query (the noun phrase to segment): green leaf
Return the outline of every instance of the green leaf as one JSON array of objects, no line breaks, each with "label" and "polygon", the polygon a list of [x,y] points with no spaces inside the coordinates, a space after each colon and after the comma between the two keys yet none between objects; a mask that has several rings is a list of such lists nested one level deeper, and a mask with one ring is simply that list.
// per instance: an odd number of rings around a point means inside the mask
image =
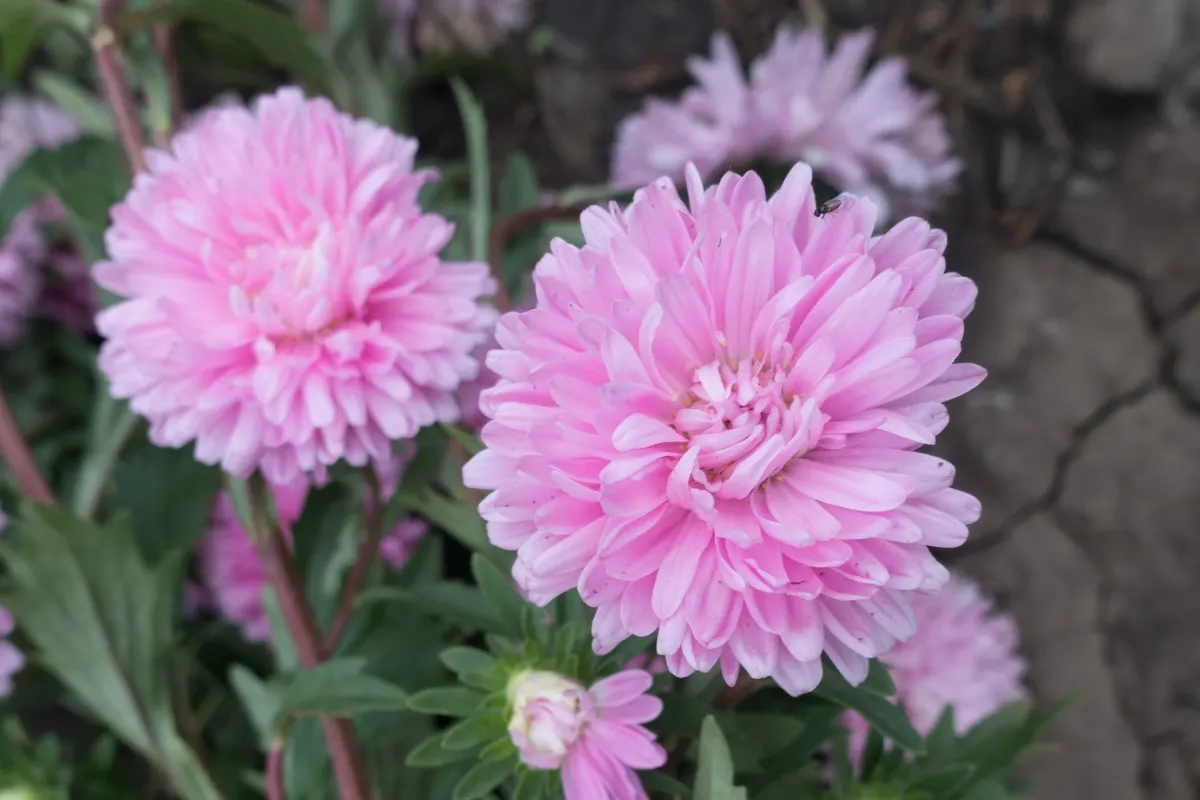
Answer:
[{"label": "green leaf", "polygon": [[172,641],[179,559],[166,559],[152,571],[140,560],[126,517],[102,529],[60,510],[24,503],[15,533],[0,543],[0,548],[13,583],[3,602],[12,610],[20,627],[37,648],[36,658],[58,677],[78,701],[128,745],[142,754],[168,777],[176,792],[189,800],[219,800],[221,794],[176,729],[166,659]]},{"label": "green leaf", "polygon": [[407,756],[405,762],[408,766],[419,767],[435,767],[467,760],[474,757],[475,753],[472,749],[458,749],[447,747],[445,743],[446,731],[426,739],[414,747]]},{"label": "green leaf", "polygon": [[661,772],[641,772],[638,776],[645,788],[653,793],[666,795],[672,798],[689,798],[693,791],[685,784],[676,778]]},{"label": "green leaf", "polygon": [[892,698],[896,692],[896,687],[885,664],[879,659],[871,659],[869,663],[869,671],[865,680],[858,686],[859,690],[870,692],[885,698]]},{"label": "green leaf", "polygon": [[115,473],[116,495],[119,503],[131,512],[134,537],[147,561],[153,564],[175,551],[189,552],[205,533],[214,497],[220,487],[221,473],[217,468],[203,465],[196,461],[189,450],[158,448],[144,440],[128,455]]},{"label": "green leaf", "polygon": [[5,234],[18,213],[38,198],[52,195],[57,196],[67,215],[67,223],[89,262],[102,261],[105,254],[103,235],[109,224],[109,209],[122,199],[129,187],[129,175],[119,144],[109,139],[92,136],[84,136],[55,148],[37,149],[10,172],[0,189],[0,238]]},{"label": "green leaf", "polygon": [[[543,225],[535,225],[507,236],[501,264],[501,273],[510,301],[515,302],[525,287],[526,280],[541,255],[546,249],[547,239]],[[539,207],[542,203],[541,193],[533,164],[527,155],[518,151],[511,154],[497,188],[498,211],[505,215]]]},{"label": "green leaf", "polygon": [[386,586],[365,590],[358,599],[361,604],[385,601],[391,601],[410,604],[469,632],[480,631],[494,633],[504,632],[498,617],[485,603],[482,595],[475,586],[455,581],[444,581],[426,585],[420,585],[407,589]]},{"label": "green leaf", "polygon": [[87,25],[88,15],[83,8],[72,8],[54,0],[3,0],[0,4],[0,69],[8,78],[18,78],[31,54],[55,27],[68,27],[82,34]]},{"label": "green leaf", "polygon": [[362,711],[398,711],[406,708],[408,697],[403,690],[377,677],[363,672],[367,662],[361,658],[341,658],[324,662],[315,668],[297,673],[283,689],[276,721],[277,728],[283,715],[310,715],[346,717]]},{"label": "green leaf", "polygon": [[475,552],[494,553],[495,549],[488,542],[485,524],[472,504],[453,501],[439,494],[427,486],[412,490],[402,489],[393,496],[392,501],[397,507],[419,515],[446,531],[466,547]]},{"label": "green leaf", "polygon": [[485,697],[484,693],[465,687],[443,687],[423,690],[411,696],[408,705],[409,709],[420,713],[456,717],[468,717],[477,710]]},{"label": "green leaf", "polygon": [[138,17],[138,21],[146,25],[162,22],[190,20],[215,26],[226,33],[241,39],[255,49],[269,62],[292,73],[315,94],[330,95],[327,64],[308,33],[290,16],[249,0],[169,0],[163,7]]},{"label": "green leaf", "polygon": [[453,672],[461,677],[475,673],[490,671],[495,667],[495,659],[488,653],[478,649],[464,646],[455,646],[443,650],[439,655],[440,660]]},{"label": "green leaf", "polygon": [[870,728],[859,764],[859,775],[864,780],[869,779],[883,755],[885,742],[884,738],[877,728]]},{"label": "green leaf", "polygon": [[229,672],[230,682],[259,738],[264,751],[271,747],[274,736],[273,723],[279,713],[281,694],[279,687],[265,682],[243,665],[233,664]]},{"label": "green leaf", "polygon": [[66,111],[78,121],[83,133],[112,139],[116,134],[115,127],[111,113],[105,103],[70,76],[48,70],[39,70],[33,73],[32,82],[37,91]]},{"label": "green leaf", "polygon": [[476,581],[488,604],[495,611],[505,628],[505,632],[514,637],[520,637],[522,633],[522,618],[526,603],[519,594],[511,577],[502,572],[491,562],[477,553],[472,557],[471,568]]},{"label": "green leaf", "polygon": [[826,660],[822,681],[814,692],[819,697],[846,708],[857,711],[871,726],[879,729],[881,733],[904,749],[919,754],[924,751],[924,743],[901,708],[878,694],[851,686],[834,666]]},{"label": "green leaf", "polygon": [[497,714],[481,714],[461,721],[447,730],[443,742],[445,747],[452,749],[465,749],[479,746],[505,735],[505,724],[503,718]]},{"label": "green leaf", "polygon": [[471,245],[470,256],[473,261],[486,262],[488,258],[488,241],[491,229],[491,200],[490,167],[487,143],[487,124],[482,107],[465,83],[455,76],[449,80],[459,108],[465,134],[470,174],[471,216]]},{"label": "green leaf", "polygon": [[474,455],[485,449],[483,443],[474,435],[456,425],[448,423],[441,423],[441,427],[445,430],[447,434],[466,450],[468,454]]},{"label": "green leaf", "polygon": [[699,757],[693,792],[693,800],[746,800],[746,789],[734,785],[734,767],[729,747],[714,717],[708,715],[702,723],[699,745]]},{"label": "green leaf", "polygon": [[801,717],[805,726],[801,733],[779,751],[763,760],[762,767],[765,773],[771,776],[780,776],[792,770],[799,764],[807,763],[827,741],[834,730],[842,710],[836,705],[822,703],[807,707]]},{"label": "green leaf", "polygon": [[504,760],[494,761],[484,760],[471,769],[456,785],[452,796],[453,800],[478,800],[485,797],[515,772],[517,761],[515,755]]},{"label": "green leaf", "polygon": [[906,792],[915,794],[924,793],[936,798],[943,798],[952,797],[968,785],[977,770],[973,764],[965,763],[951,765],[924,775],[908,783],[905,787]]}]

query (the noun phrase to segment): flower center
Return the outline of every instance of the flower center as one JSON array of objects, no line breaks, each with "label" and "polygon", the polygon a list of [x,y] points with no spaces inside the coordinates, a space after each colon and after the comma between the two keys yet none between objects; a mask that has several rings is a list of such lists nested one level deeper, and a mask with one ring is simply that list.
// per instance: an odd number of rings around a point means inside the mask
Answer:
[{"label": "flower center", "polygon": [[775,475],[791,460],[802,455],[814,446],[819,439],[823,418],[816,410],[816,399],[803,397],[792,388],[787,371],[760,356],[734,363],[715,361],[697,369],[693,376],[693,385],[683,408],[675,414],[674,428],[687,439],[684,468],[689,469],[692,486],[705,490],[717,497],[732,499],[744,498]]}]

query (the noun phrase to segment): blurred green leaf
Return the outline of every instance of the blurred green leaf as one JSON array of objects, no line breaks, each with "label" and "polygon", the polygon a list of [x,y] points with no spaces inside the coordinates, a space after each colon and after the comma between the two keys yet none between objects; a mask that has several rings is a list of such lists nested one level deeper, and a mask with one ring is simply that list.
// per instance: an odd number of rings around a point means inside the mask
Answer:
[{"label": "blurred green leaf", "polygon": [[390,504],[397,509],[420,515],[438,527],[444,530],[469,549],[477,553],[485,553],[489,558],[497,560],[503,557],[488,541],[485,525],[472,503],[450,500],[427,486],[413,489],[402,488],[394,495]]},{"label": "blurred green leaf", "polygon": [[446,747],[445,740],[447,731],[428,738],[412,749],[406,758],[406,763],[411,766],[418,767],[435,767],[467,760],[474,757],[476,751],[466,748],[461,749]]},{"label": "blurred green leaf", "polygon": [[915,753],[923,753],[924,742],[900,707],[876,693],[857,687],[851,686],[836,668],[826,659],[822,681],[814,692],[816,696],[857,712],[870,724],[902,748]]},{"label": "blurred green leaf", "polygon": [[49,33],[57,27],[66,27],[82,34],[88,22],[88,12],[82,8],[74,8],[54,0],[3,0],[0,4],[0,68],[7,77],[14,78],[19,76],[31,54]]},{"label": "blurred green leaf", "polygon": [[12,610],[22,630],[37,646],[37,657],[66,685],[78,701],[130,746],[145,756],[169,779],[177,792],[189,800],[217,800],[222,796],[176,729],[165,658],[172,642],[172,622],[176,612],[179,560],[169,557],[152,571],[140,560],[126,516],[101,529],[61,510],[25,503],[14,536],[6,537],[0,546],[13,583],[3,602]]},{"label": "blurred green leaf", "polygon": [[483,450],[484,446],[478,437],[456,425],[449,423],[442,423],[441,426],[449,436],[452,439],[462,446],[470,455],[475,455]]},{"label": "blurred green leaf", "polygon": [[471,674],[490,670],[495,666],[495,660],[489,653],[475,648],[462,646],[455,646],[443,650],[438,657],[445,666],[460,677]]},{"label": "blurred green leaf", "polygon": [[477,710],[485,697],[484,693],[465,687],[439,687],[418,692],[409,698],[409,709],[420,713],[456,717],[468,717]]},{"label": "blurred green leaf", "polygon": [[477,584],[491,608],[495,611],[509,635],[520,636],[522,632],[522,621],[523,611],[527,604],[521,597],[511,576],[500,571],[496,565],[481,555],[477,554],[472,557],[471,568]]},{"label": "blurred green leaf", "polygon": [[32,202],[46,196],[57,196],[66,212],[68,226],[89,262],[101,261],[105,256],[103,237],[109,222],[109,209],[122,199],[129,187],[129,176],[119,144],[109,139],[95,136],[85,136],[54,148],[37,149],[11,171],[0,189],[0,238],[6,233],[16,216]]},{"label": "blurred green leaf", "polygon": [[189,552],[204,535],[215,495],[221,485],[221,473],[217,468],[204,465],[196,461],[189,449],[161,449],[143,439],[125,458],[115,472],[116,494],[119,504],[131,512],[134,537],[144,557],[153,565],[172,552]]},{"label": "blurred green leaf", "polygon": [[484,760],[474,766],[459,782],[454,789],[453,800],[481,800],[513,774],[517,765],[517,760],[515,754],[506,759],[495,761]]},{"label": "blurred green leaf", "polygon": [[235,664],[230,667],[229,677],[230,682],[259,738],[264,751],[270,748],[275,734],[273,724],[279,713],[281,698],[280,686],[265,682],[243,665]]},{"label": "blurred green leaf", "polygon": [[885,664],[879,659],[871,659],[869,663],[869,669],[867,677],[859,686],[859,690],[870,692],[885,698],[892,698],[896,692],[896,687]]},{"label": "blurred green leaf", "polygon": [[351,716],[356,712],[372,710],[400,711],[406,708],[408,696],[403,690],[377,677],[364,673],[367,661],[362,658],[340,658],[325,662],[314,668],[296,673],[282,691],[276,721],[277,728],[283,716],[290,715]]},{"label": "blurred green leaf", "polygon": [[410,604],[470,632],[477,631],[502,633],[504,629],[498,617],[486,603],[477,587],[456,581],[445,581],[406,589],[387,586],[365,590],[358,599],[361,604],[385,601],[391,601]]},{"label": "blurred green leaf", "polygon": [[215,26],[253,46],[267,61],[294,74],[313,94],[328,95],[331,91],[327,64],[308,33],[290,16],[249,0],[169,0],[163,6],[135,17],[137,23],[147,26],[160,22],[195,21]]},{"label": "blurred green leaf", "polygon": [[734,785],[734,770],[731,752],[724,736],[714,717],[707,716],[701,726],[698,763],[693,792],[693,800],[746,800],[747,794],[746,789]]},{"label": "blurred green leaf", "polygon": [[85,134],[98,136],[111,139],[116,135],[115,127],[111,113],[104,102],[70,76],[48,70],[37,70],[32,77],[32,82],[37,91],[74,117]]},{"label": "blurred green leaf", "polygon": [[450,78],[450,84],[457,102],[466,138],[468,162],[470,166],[471,204],[471,261],[488,262],[488,241],[491,230],[491,210],[492,206],[490,168],[487,140],[487,123],[482,106],[468,87],[460,78]]},{"label": "blurred green leaf", "polygon": [[475,715],[459,722],[447,730],[444,739],[444,745],[451,749],[465,749],[479,746],[503,736],[507,735],[505,729],[505,720],[496,713]]},{"label": "blurred green leaf", "polygon": [[976,767],[972,764],[967,763],[948,766],[922,776],[908,783],[904,788],[907,793],[928,795],[934,798],[944,798],[953,797],[959,792],[966,787],[976,772]]},{"label": "blurred green leaf", "polygon": [[289,631],[284,620],[281,609],[273,588],[269,586],[265,586],[262,591],[263,599],[263,609],[271,628],[272,651],[277,669],[281,672],[294,672],[299,666],[299,658]]}]

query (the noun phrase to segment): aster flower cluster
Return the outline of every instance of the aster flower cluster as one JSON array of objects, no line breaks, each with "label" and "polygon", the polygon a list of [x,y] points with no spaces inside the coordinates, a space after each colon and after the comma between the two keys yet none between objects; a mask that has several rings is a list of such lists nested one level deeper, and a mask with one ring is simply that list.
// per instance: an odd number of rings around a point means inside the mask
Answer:
[{"label": "aster flower cluster", "polygon": [[[43,297],[42,262],[51,255],[63,288],[46,297],[45,311],[75,326],[86,325],[90,307],[79,300],[90,296],[90,283],[76,255],[70,251],[51,252],[40,225],[61,221],[63,212],[53,198],[47,198],[19,213],[0,242],[0,346],[10,345],[20,337]],[[10,95],[0,99],[0,185],[4,182],[12,171],[35,150],[60,145],[77,137],[81,131],[76,120],[49,102],[38,98]]]},{"label": "aster flower cluster", "polygon": [[837,189],[873,199],[883,218],[925,209],[952,190],[961,168],[932,92],[921,93],[908,82],[904,60],[891,56],[866,69],[875,34],[868,29],[842,36],[830,52],[820,30],[781,27],[770,48],[751,65],[748,78],[729,35],[715,34],[710,58],[692,57],[687,66],[697,82],[676,102],[651,98],[644,109],[623,121],[618,130],[612,158],[612,182],[619,186],[635,188],[664,175],[680,181],[687,163],[693,162],[705,180],[717,176],[719,169],[746,166],[759,159],[788,165],[800,160],[811,165],[817,176]]}]

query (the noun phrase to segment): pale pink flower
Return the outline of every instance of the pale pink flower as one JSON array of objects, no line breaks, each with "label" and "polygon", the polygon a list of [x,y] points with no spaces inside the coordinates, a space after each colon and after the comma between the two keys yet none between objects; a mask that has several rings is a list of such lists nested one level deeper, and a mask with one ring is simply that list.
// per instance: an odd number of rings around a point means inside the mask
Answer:
[{"label": "pale pink flower", "polygon": [[618,127],[613,149],[612,182],[615,186],[633,188],[644,185],[663,175],[676,179],[682,178],[685,166],[690,162],[707,178],[730,166],[750,161],[765,148],[767,133],[755,118],[751,91],[732,39],[722,31],[713,36],[711,57],[694,56],[688,59],[687,68],[698,84],[687,89],[677,103],[655,98],[647,99],[644,110],[625,118]]},{"label": "pale pink flower", "polygon": [[808,691],[820,681],[823,651],[853,684],[865,678],[869,660],[916,630],[908,594],[939,589],[949,575],[927,549],[961,545],[981,509],[974,498],[950,487],[955,470],[944,458],[918,453],[949,422],[944,402],[971,390],[986,374],[979,366],[954,363],[977,289],[969,279],[944,270],[945,234],[912,217],[876,238],[874,203],[847,195],[838,209],[818,218],[809,167],[800,163],[770,200],[757,174],[729,174],[706,192],[695,169],[688,170],[689,208],[665,178],[638,192],[628,209],[591,207],[581,217],[585,248],[556,240],[534,271],[538,308],[501,318],[488,364],[502,379],[482,396],[485,449],[463,471],[468,487],[496,490],[480,504],[493,545],[518,552],[513,574],[532,600],[542,605],[574,586],[595,609],[594,648],[604,654],[629,636],[657,635],[657,650],[677,677],[720,665],[730,685],[742,666],[754,678],[772,677],[792,695]]},{"label": "pale pink flower", "polygon": [[417,143],[376,124],[342,115],[325,99],[307,100],[297,89],[283,89],[251,107],[212,108],[174,139],[171,152],[148,151],[148,167],[125,200],[114,208],[106,242],[111,260],[95,266],[96,282],[128,299],[99,313],[96,324],[106,340],[99,359],[113,393],[150,421],[150,437],[159,446],[178,447],[194,440],[197,459],[244,478],[257,468],[274,484],[292,484],[343,459],[356,467],[389,456],[390,441],[413,436],[422,426],[459,417],[454,391],[479,373],[470,351],[485,338],[496,313],[478,300],[494,288],[485,263],[443,263],[438,254],[454,233],[448,220],[421,211],[416,194],[435,173],[412,168]]},{"label": "pale pink flower", "polygon": [[[953,707],[956,733],[962,734],[1006,704],[1027,698],[1022,682],[1027,664],[1018,652],[1019,636],[1015,620],[1008,614],[999,611],[971,579],[955,574],[939,593],[914,596],[912,606],[918,628],[916,634],[883,656],[897,690],[895,699],[902,705],[916,730],[925,736],[931,732],[946,707]],[[851,735],[851,753],[860,753],[869,728],[866,721],[852,711],[843,717]]]},{"label": "pale pink flower", "polygon": [[[226,618],[238,625],[248,640],[266,642],[270,637],[270,623],[263,607],[263,591],[268,581],[264,566],[247,531],[241,524],[228,493],[222,492],[214,506],[208,532],[198,547],[200,571],[204,584],[203,591],[184,598],[191,604],[193,613],[212,605]],[[394,569],[400,569],[408,559],[416,545],[429,529],[425,521],[405,517],[380,543],[379,556]],[[301,516],[309,487],[304,481],[298,481],[293,484],[273,487],[275,502],[287,542],[291,544],[291,525]],[[400,471],[398,467],[380,476],[386,497],[399,483]]]},{"label": "pale pink flower", "polygon": [[662,712],[662,700],[648,693],[653,677],[643,670],[625,670],[601,680],[587,690],[573,680],[553,672],[525,671],[514,675],[507,690],[512,715],[508,729],[522,762],[534,770],[560,770],[565,800],[643,800],[648,797],[634,771],[655,769],[665,764],[667,753],[644,726]]},{"label": "pale pink flower", "polygon": [[[37,308],[42,286],[40,264],[47,254],[47,244],[38,223],[58,221],[62,210],[52,198],[47,198],[26,209],[16,217],[7,233],[0,241],[0,345],[9,345],[19,338]],[[77,137],[81,131],[75,118],[45,100],[13,95],[0,99],[0,184],[7,180],[9,174],[37,149],[57,146]]]},{"label": "pale pink flower", "polygon": [[678,103],[654,99],[620,125],[614,147],[612,182],[619,186],[638,186],[663,175],[679,181],[685,164],[692,161],[706,180],[725,169],[765,159],[787,164],[805,160],[820,178],[839,190],[872,197],[886,219],[897,215],[893,211],[921,210],[952,190],[961,167],[932,92],[919,92],[908,82],[904,60],[890,57],[866,70],[874,34],[869,29],[843,36],[829,53],[821,30],[801,30],[781,26],[770,49],[752,64],[748,81],[731,42],[724,32],[714,36],[712,60],[694,59],[689,63],[699,85],[687,89]]},{"label": "pale pink flower", "polygon": [[769,132],[768,154],[784,164],[800,160],[810,163],[817,175],[840,190],[872,197],[886,216],[892,216],[885,203],[895,203],[899,211],[920,210],[952,190],[961,168],[933,92],[920,92],[908,82],[905,60],[889,56],[866,69],[875,35],[869,28],[843,36],[829,53],[821,30],[798,30],[784,26],[778,30],[772,47],[752,66],[754,116]]}]

